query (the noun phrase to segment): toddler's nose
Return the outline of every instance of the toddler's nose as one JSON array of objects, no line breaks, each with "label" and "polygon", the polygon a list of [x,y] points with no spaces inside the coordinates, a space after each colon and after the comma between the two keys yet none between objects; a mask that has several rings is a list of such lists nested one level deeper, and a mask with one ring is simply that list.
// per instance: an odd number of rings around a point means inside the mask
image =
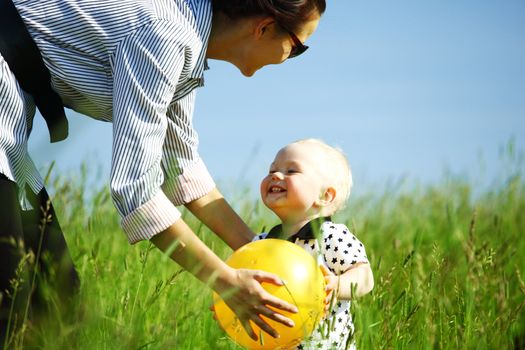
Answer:
[{"label": "toddler's nose", "polygon": [[284,177],[284,175],[280,172],[277,171],[272,174],[272,180],[282,180]]}]

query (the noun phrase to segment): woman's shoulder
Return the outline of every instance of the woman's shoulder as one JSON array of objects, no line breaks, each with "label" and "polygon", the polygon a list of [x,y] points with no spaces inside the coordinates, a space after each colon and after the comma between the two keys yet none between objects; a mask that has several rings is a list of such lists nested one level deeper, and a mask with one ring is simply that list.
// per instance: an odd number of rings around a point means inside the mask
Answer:
[{"label": "woman's shoulder", "polygon": [[188,26],[194,29],[197,34],[202,31],[208,30],[211,25],[212,11],[212,5],[211,0],[154,0],[152,3],[152,8],[154,13],[157,18],[171,21]]}]

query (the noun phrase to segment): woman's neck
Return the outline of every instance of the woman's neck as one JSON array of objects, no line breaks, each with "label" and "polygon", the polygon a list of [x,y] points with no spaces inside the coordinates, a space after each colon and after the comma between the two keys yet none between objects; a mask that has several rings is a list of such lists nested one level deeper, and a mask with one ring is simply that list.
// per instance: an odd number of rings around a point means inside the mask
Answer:
[{"label": "woman's neck", "polygon": [[245,34],[247,22],[248,21],[240,20],[233,21],[225,15],[221,13],[213,13],[212,26],[205,58],[221,60],[230,62],[235,55]]}]

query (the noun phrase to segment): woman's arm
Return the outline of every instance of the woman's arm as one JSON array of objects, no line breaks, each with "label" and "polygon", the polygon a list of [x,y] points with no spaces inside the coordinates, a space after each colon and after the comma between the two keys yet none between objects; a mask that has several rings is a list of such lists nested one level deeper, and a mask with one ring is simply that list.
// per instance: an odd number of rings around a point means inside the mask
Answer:
[{"label": "woman's arm", "polygon": [[240,269],[234,269],[228,266],[207,247],[193,232],[182,219],[178,219],[174,224],[164,231],[154,236],[151,240],[159,249],[169,253],[171,258],[181,266],[193,274],[204,283],[208,285],[220,295],[229,295],[224,300],[238,317],[247,333],[256,341],[257,336],[253,331],[249,323],[250,319],[263,330],[276,338],[277,332],[266,323],[260,316],[262,315],[283,324],[293,326],[293,321],[267,307],[271,306],[283,311],[297,312],[296,307],[279,299],[265,291],[259,283],[267,282],[279,285],[283,284],[278,276],[263,271]]},{"label": "woman's arm", "polygon": [[185,205],[195,216],[228,244],[231,248],[235,250],[251,241],[255,235],[239,216],[235,212],[227,202],[217,188],[215,188],[204,196]]}]

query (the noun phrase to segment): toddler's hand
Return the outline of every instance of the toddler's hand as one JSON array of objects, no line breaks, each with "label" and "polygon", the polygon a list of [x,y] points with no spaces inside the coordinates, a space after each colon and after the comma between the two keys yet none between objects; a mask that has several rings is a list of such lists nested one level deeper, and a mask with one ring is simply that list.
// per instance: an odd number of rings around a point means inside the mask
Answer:
[{"label": "toddler's hand", "polygon": [[[336,297],[337,291],[339,280],[337,275],[333,274],[325,265],[320,265],[321,270],[324,276],[326,285],[325,289],[326,293],[325,304],[325,317],[330,309],[332,303]],[[334,294],[335,289],[336,293]]]}]

